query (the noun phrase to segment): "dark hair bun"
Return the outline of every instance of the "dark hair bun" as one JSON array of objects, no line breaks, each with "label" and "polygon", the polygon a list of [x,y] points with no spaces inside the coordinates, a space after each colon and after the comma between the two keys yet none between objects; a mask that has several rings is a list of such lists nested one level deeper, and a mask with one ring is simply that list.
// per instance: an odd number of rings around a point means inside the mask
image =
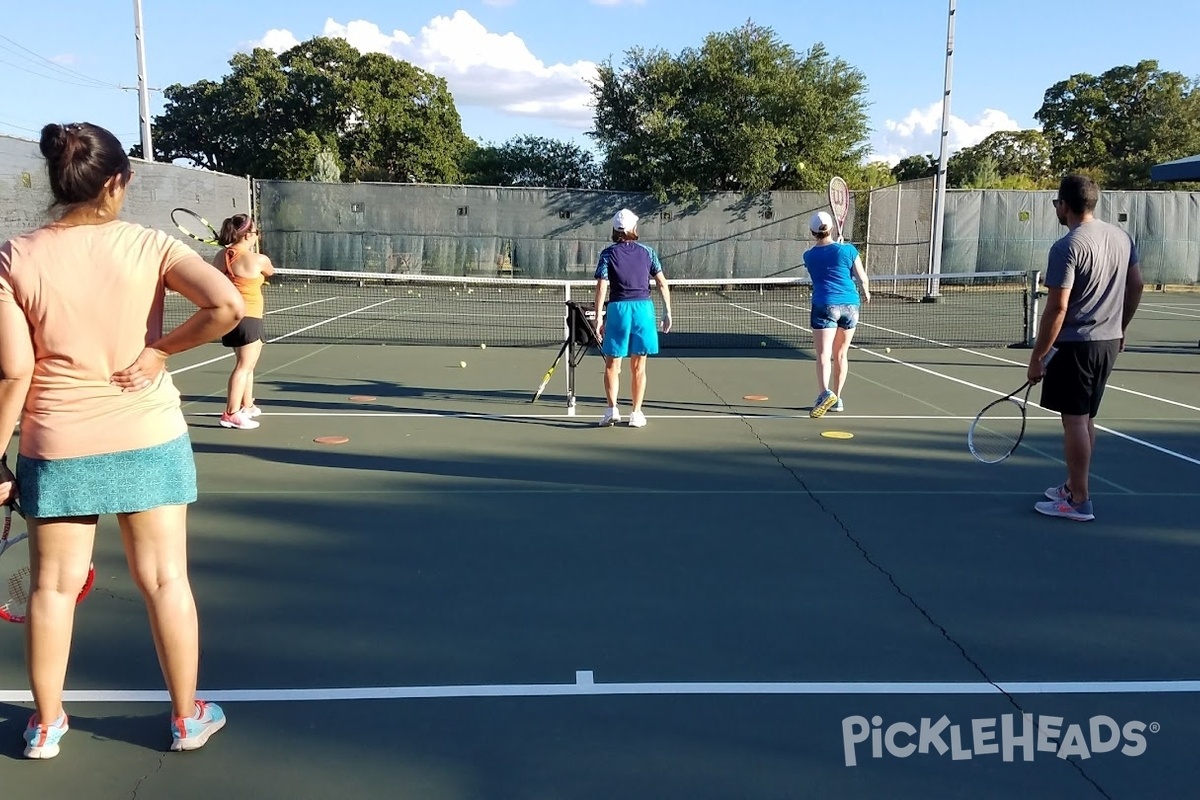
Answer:
[{"label": "dark hair bun", "polygon": [[51,161],[57,161],[61,160],[67,149],[69,141],[69,134],[66,128],[58,124],[52,123],[44,126],[41,132],[40,145],[40,151],[45,158]]}]

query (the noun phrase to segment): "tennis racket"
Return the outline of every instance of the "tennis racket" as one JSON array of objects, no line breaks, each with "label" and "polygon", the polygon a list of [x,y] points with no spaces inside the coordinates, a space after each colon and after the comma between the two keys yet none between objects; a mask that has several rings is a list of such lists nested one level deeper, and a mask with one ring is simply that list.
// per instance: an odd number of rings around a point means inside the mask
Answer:
[{"label": "tennis racket", "polygon": [[[5,584],[0,594],[0,620],[15,623],[24,623],[26,619],[26,608],[29,597],[31,576],[26,531],[11,537],[12,515],[15,508],[20,515],[20,510],[15,501],[5,505],[3,532],[0,536],[0,575],[5,576]],[[94,565],[90,565],[87,577],[77,599],[77,605],[89,594],[93,586],[95,576]]]},{"label": "tennis racket", "polygon": [[836,176],[830,180],[828,191],[829,203],[837,230],[837,241],[844,242],[843,229],[848,216],[850,205],[850,193],[847,183],[843,178]]},{"label": "tennis racket", "polygon": [[[1026,429],[1028,399],[1033,383],[1026,381],[1022,386],[1004,397],[990,403],[977,414],[968,431],[968,447],[971,453],[978,461],[989,464],[1000,463],[1013,454],[1022,440]],[[1053,347],[1042,363],[1047,364],[1057,351]],[[1019,401],[1017,397],[1021,392],[1025,393]]]},{"label": "tennis racket", "polygon": [[217,232],[205,218],[188,209],[180,207],[172,210],[171,215],[172,220],[181,232],[193,239],[212,246],[220,246]]},{"label": "tennis racket", "polygon": [[560,361],[570,345],[570,339],[564,342],[551,366],[545,374],[541,382],[533,396],[531,402],[537,402],[549,383]]}]

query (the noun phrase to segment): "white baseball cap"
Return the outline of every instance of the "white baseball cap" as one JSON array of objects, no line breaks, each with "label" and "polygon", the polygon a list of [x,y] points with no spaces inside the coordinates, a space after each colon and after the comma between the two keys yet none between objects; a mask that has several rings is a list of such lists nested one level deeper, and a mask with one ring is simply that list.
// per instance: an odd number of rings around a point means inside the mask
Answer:
[{"label": "white baseball cap", "polygon": [[832,230],[833,224],[833,219],[826,211],[819,211],[810,217],[810,230],[814,233],[822,233]]},{"label": "white baseball cap", "polygon": [[626,209],[622,209],[613,217],[612,226],[615,230],[624,231],[630,231],[635,230],[639,219],[632,211]]}]

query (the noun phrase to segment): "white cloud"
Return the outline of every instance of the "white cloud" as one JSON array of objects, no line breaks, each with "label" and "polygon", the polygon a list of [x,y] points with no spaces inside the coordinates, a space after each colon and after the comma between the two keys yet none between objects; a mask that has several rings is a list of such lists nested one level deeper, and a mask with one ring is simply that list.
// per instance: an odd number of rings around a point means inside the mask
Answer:
[{"label": "white cloud", "polygon": [[282,29],[271,29],[260,39],[246,44],[243,49],[251,49],[261,47],[279,53],[298,45],[299,41],[290,31]]},{"label": "white cloud", "polygon": [[[597,77],[597,65],[589,60],[548,65],[536,57],[518,35],[492,33],[468,13],[460,10],[449,16],[434,17],[414,35],[397,29],[387,34],[377,24],[361,19],[343,24],[327,18],[320,35],[345,39],[360,51],[387,53],[446,79],[457,105],[483,107],[512,115],[549,120],[579,133],[590,128],[592,121],[591,96],[587,81]],[[274,29],[249,46],[267,47],[279,53],[300,42],[291,31]]]},{"label": "white cloud", "polygon": [[[941,134],[942,103],[936,102],[923,109],[913,109],[900,121],[886,120],[872,143],[871,160],[881,160],[893,165],[908,155],[931,153],[938,156]],[[994,109],[985,109],[982,115],[974,122],[969,122],[951,113],[948,128],[948,153],[977,144],[993,132],[1004,130],[1021,130],[1022,126],[1005,112]]]},{"label": "white cloud", "polygon": [[79,62],[79,58],[73,54],[62,54],[50,57],[48,60],[61,66],[70,66]]}]

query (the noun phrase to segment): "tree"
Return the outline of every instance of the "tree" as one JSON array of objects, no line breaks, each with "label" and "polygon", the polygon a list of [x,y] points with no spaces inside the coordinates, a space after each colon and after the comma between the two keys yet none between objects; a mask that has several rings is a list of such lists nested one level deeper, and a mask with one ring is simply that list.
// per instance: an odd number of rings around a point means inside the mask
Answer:
[{"label": "tree", "polygon": [[710,34],[699,48],[684,49],[677,57],[660,50],[630,49],[620,70],[610,61],[600,65],[592,90],[596,108],[592,135],[602,153],[606,187],[694,198],[702,191],[756,192],[777,189],[823,189],[831,175],[851,172],[867,153],[866,81],[862,72],[831,56],[820,43],[800,55],[769,29],[749,22],[731,32]]},{"label": "tree", "polygon": [[[975,145],[963,148],[952,155],[947,162],[948,186],[955,188],[1000,188],[1002,184],[1020,184],[1035,188],[1050,185],[1052,179],[1049,143],[1039,129],[1016,131],[996,131]],[[980,185],[979,178],[988,178],[988,185]]]},{"label": "tree", "polygon": [[939,163],[937,158],[931,154],[914,154],[899,161],[891,170],[892,174],[897,181],[905,181],[933,177],[937,175]]},{"label": "tree", "polygon": [[341,168],[333,151],[326,149],[318,153],[314,159],[313,170],[309,180],[316,182],[330,183],[339,182],[341,177]]},{"label": "tree", "polygon": [[1156,60],[1143,60],[1135,66],[1115,66],[1097,77],[1081,72],[1053,85],[1045,92],[1043,104],[1035,115],[1051,145],[1051,161],[1054,171],[1061,173],[1091,169],[1103,176],[1103,184],[1114,189],[1144,188],[1150,185],[1149,172],[1151,165],[1200,152],[1200,92],[1196,83],[1180,73],[1161,71]]},{"label": "tree", "polygon": [[311,176],[318,153],[335,152],[345,180],[457,182],[462,154],[471,146],[444,80],[380,52],[363,54],[340,38],[316,37],[277,56],[264,48],[237,54],[230,60],[231,72],[219,82],[203,80],[189,86],[174,84],[163,91],[167,101],[164,112],[153,120],[156,149],[166,160],[185,159],[204,168],[265,178],[304,180]]},{"label": "tree", "polygon": [[845,176],[848,185],[851,190],[870,190],[894,184],[896,180],[892,173],[892,169],[885,161],[873,161],[859,167],[853,172]]},{"label": "tree", "polygon": [[490,186],[527,186],[588,189],[600,188],[600,171],[591,152],[574,143],[537,136],[518,136],[499,146],[489,145],[475,148],[466,158],[462,169],[465,183]]}]

